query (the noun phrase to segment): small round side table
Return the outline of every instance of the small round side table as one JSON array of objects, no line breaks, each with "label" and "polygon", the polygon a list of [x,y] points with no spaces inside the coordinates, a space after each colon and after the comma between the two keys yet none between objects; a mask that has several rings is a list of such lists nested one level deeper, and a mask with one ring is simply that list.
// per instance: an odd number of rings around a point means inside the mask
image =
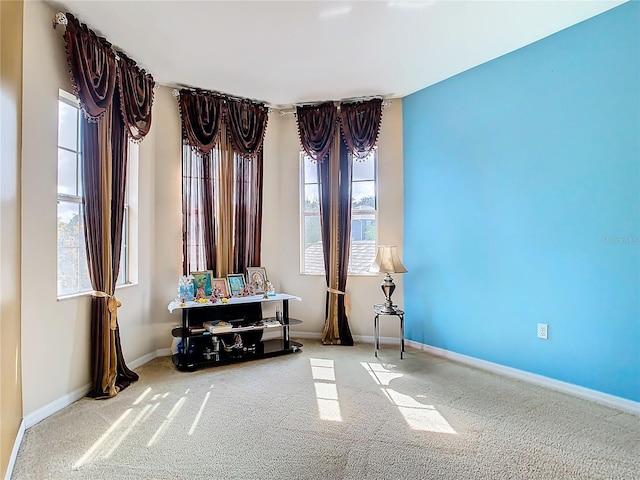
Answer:
[{"label": "small round side table", "polygon": [[380,336],[379,319],[380,315],[396,316],[400,318],[401,341],[401,345],[400,358],[403,359],[403,354],[405,350],[404,343],[404,310],[396,309],[392,312],[384,312],[384,306],[380,304],[376,304],[374,307],[374,311],[375,315],[374,320],[374,353],[377,358],[378,354],[380,340]]}]

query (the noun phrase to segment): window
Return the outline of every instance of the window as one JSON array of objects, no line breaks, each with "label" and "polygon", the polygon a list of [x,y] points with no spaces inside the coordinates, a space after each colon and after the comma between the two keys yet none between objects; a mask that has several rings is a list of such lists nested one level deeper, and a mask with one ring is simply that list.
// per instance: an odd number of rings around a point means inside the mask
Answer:
[{"label": "window", "polygon": [[[363,160],[353,159],[352,188],[352,210],[350,256],[348,274],[353,275],[367,274],[370,266],[373,262],[376,254],[377,224],[377,150],[375,150]],[[302,247],[301,258],[301,274],[324,274],[324,265],[320,224],[319,197],[319,190],[317,170],[317,165],[303,152],[301,156],[301,243]]]},{"label": "window", "polygon": [[[72,95],[60,90],[58,106],[58,164],[57,187],[57,296],[64,296],[92,291],[87,266],[82,205],[83,188],[82,181],[82,159],[80,125],[81,112],[77,99]],[[121,265],[117,285],[128,283],[129,231],[129,210],[128,199],[129,193],[127,187],[124,216],[122,254]]]}]

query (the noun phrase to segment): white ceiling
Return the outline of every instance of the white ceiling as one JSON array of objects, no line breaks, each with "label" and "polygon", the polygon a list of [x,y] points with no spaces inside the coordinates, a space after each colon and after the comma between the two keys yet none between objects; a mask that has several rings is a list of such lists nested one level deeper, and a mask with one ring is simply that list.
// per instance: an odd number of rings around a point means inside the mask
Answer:
[{"label": "white ceiling", "polygon": [[164,85],[197,87],[265,101],[275,106],[286,106],[296,103],[368,96],[402,97],[526,45],[616,6],[625,1],[590,1],[568,0],[542,1],[306,1],[108,1],[64,0],[50,3],[57,9],[69,11],[152,73],[157,82]]}]

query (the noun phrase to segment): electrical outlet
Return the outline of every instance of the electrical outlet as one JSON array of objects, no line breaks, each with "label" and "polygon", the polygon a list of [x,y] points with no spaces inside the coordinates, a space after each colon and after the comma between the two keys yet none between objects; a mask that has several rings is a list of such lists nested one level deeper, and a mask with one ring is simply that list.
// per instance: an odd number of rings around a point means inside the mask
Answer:
[{"label": "electrical outlet", "polygon": [[537,323],[537,336],[538,338],[547,340],[548,338],[548,325],[539,323],[538,325]]}]

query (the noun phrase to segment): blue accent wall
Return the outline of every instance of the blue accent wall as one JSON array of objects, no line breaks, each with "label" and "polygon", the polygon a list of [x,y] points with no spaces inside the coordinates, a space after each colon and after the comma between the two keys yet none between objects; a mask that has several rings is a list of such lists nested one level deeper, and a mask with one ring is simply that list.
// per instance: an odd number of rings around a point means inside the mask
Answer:
[{"label": "blue accent wall", "polygon": [[[630,2],[535,43],[403,98],[404,198],[404,262],[409,271],[403,279],[407,339],[640,402],[640,3]],[[537,339],[537,323],[549,324],[549,340]]]}]

